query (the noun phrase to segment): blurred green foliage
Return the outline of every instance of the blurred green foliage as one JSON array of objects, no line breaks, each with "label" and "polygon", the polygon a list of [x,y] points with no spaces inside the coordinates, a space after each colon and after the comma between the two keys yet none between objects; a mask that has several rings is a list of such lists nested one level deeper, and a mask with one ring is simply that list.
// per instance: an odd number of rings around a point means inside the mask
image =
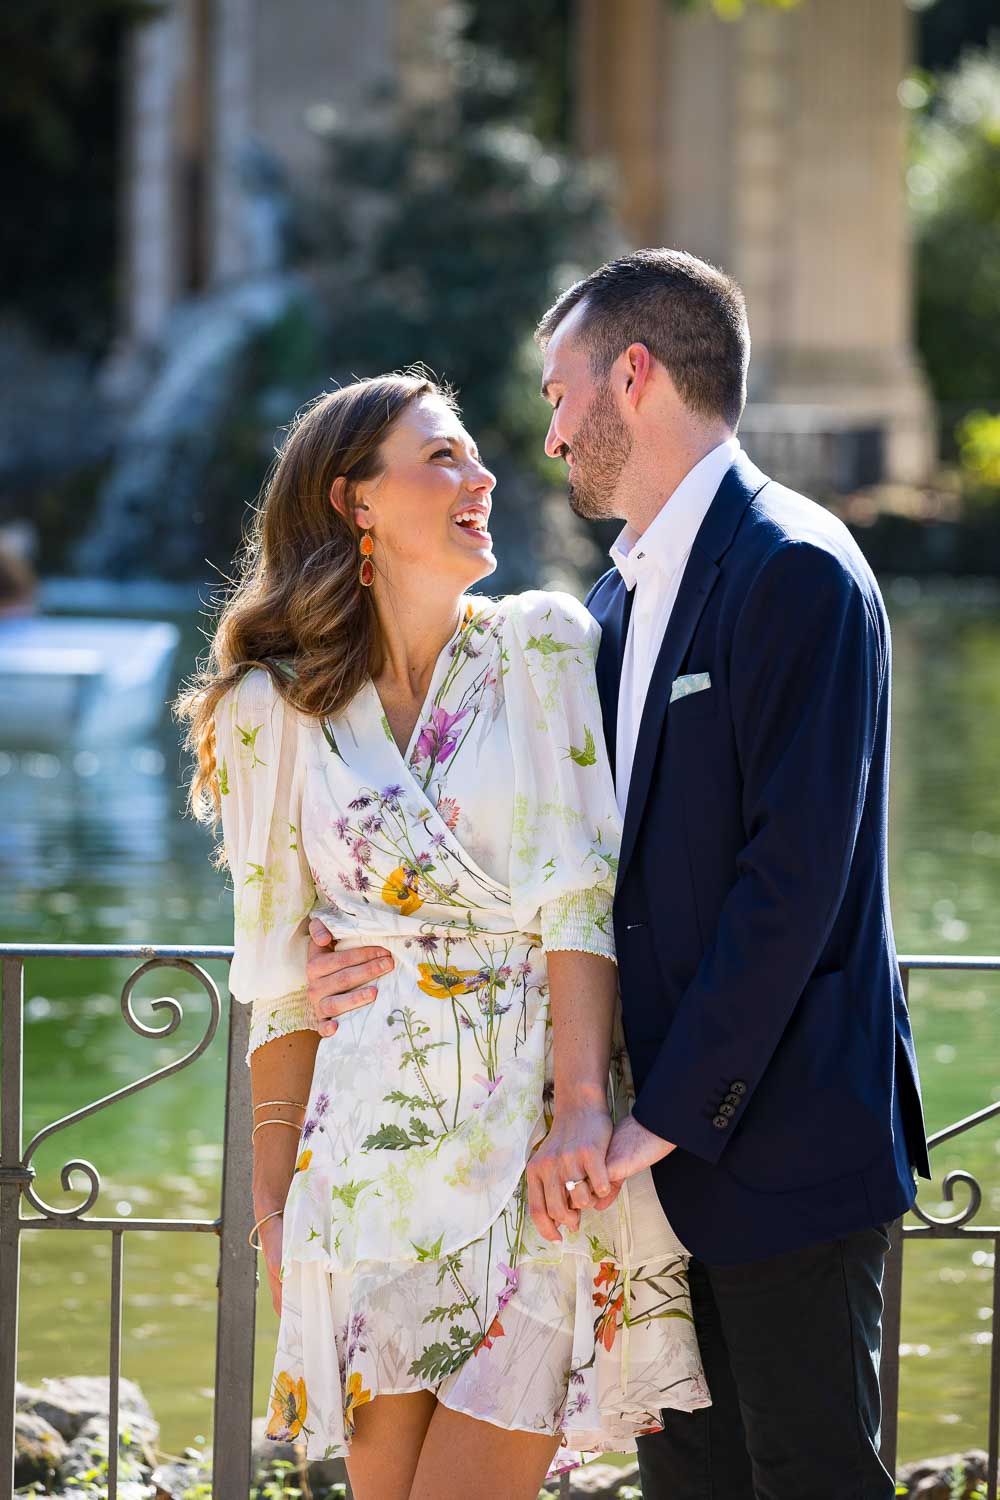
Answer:
[{"label": "blurred green foliage", "polygon": [[[569,143],[572,131],[572,69],[569,63],[572,53],[572,22],[573,0],[532,0],[529,11],[525,5],[507,0],[476,0],[465,5],[461,29],[467,41],[519,62],[521,112],[543,141]],[[525,55],[525,40],[530,23],[530,57]]]},{"label": "blurred green foliage", "polygon": [[459,387],[466,419],[478,437],[527,462],[536,460],[547,416],[537,394],[538,368],[530,339],[536,322],[558,290],[601,258],[608,245],[599,189],[585,169],[539,138],[531,127],[524,70],[497,51],[453,32],[435,50],[435,65],[446,71],[448,86],[432,106],[387,99],[364,120],[338,124],[330,134],[327,192],[314,251],[331,270],[326,279],[333,321],[333,342],[338,378],[367,375],[421,361]]},{"label": "blurred green foliage", "polygon": [[931,78],[913,80],[916,111],[913,159],[908,174],[909,195],[917,234],[918,258],[918,339],[938,399],[974,401],[1000,397],[1000,44],[988,50],[966,53],[956,69],[936,82]]},{"label": "blurred green foliage", "polygon": [[796,8],[804,0],[668,0],[676,9],[691,10],[701,8],[710,8],[723,20],[739,20],[747,10],[756,7],[775,10],[790,10]]},{"label": "blurred green foliage", "polygon": [[1000,41],[988,49],[965,52],[955,69],[939,77],[918,74],[903,85],[903,99],[914,111],[913,148],[907,181],[916,235],[917,263],[917,332],[919,347],[936,397],[945,414],[943,446],[946,456],[956,450],[978,502],[1000,504],[1000,477],[996,456],[997,426],[991,423],[989,411],[1000,412]]},{"label": "blurred green foliage", "polygon": [[1000,416],[976,409],[968,414],[958,425],[956,433],[963,472],[968,477],[971,499],[996,498],[995,492],[1000,492]]}]

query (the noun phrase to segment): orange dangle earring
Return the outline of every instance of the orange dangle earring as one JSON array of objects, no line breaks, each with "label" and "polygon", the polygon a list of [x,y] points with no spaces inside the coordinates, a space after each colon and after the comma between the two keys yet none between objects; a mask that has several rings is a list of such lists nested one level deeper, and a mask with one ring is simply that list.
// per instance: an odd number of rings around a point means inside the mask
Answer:
[{"label": "orange dangle earring", "polygon": [[364,530],[359,541],[359,551],[362,559],[359,574],[359,580],[362,587],[369,588],[373,585],[375,578],[375,568],[371,559],[374,552],[374,542],[369,530]]}]

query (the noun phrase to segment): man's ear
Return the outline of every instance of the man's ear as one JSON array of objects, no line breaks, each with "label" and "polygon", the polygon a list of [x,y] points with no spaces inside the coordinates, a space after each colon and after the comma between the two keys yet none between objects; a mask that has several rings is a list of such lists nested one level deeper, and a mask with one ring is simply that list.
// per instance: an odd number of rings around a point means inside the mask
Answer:
[{"label": "man's ear", "polygon": [[644,394],[652,372],[652,357],[647,346],[639,341],[629,345],[622,355],[624,363],[624,392],[626,400],[635,407]]}]

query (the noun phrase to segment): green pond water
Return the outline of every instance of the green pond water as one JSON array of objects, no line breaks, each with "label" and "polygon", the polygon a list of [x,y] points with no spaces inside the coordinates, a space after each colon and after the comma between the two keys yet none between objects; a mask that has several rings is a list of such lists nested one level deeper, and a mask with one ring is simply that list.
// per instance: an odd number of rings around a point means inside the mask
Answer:
[{"label": "green pond water", "polygon": [[[0,940],[23,942],[225,943],[231,940],[231,907],[224,880],[209,867],[209,836],[181,816],[181,764],[175,732],[166,725],[156,743],[109,752],[0,756]],[[1000,595],[984,586],[919,588],[902,580],[886,584],[895,644],[891,876],[897,938],[902,953],[958,955],[1000,953]],[[55,1208],[78,1204],[87,1187],[65,1194],[59,1180],[62,1164],[79,1155],[96,1164],[103,1182],[94,1215],[211,1218],[218,1214],[223,1132],[226,1011],[209,1050],[188,1069],[45,1141],[34,1159],[37,1192]],[[165,1020],[144,1002],[164,993],[184,997],[185,1021],[165,1042],[139,1037],[122,1020],[119,996],[131,965],[95,960],[38,960],[28,966],[25,988],[25,1142],[47,1124],[181,1056],[198,1043],[208,1015],[208,999],[181,974],[152,975],[139,989],[135,1010],[157,1029]],[[910,1243],[905,1263],[900,1460],[985,1444],[991,1329],[992,1243]],[[175,1453],[200,1437],[210,1441],[218,1242],[213,1234],[134,1232],[125,1236],[123,1374],[141,1383],[161,1423],[161,1448]],[[48,1375],[107,1373],[111,1236],[89,1232],[34,1231],[23,1234],[18,1378],[33,1383]],[[1000,1097],[1000,975],[916,976],[911,997],[930,1130],[937,1129]],[[956,1212],[939,1201],[942,1172],[961,1165],[984,1185],[980,1223],[1000,1224],[1000,1129],[991,1122],[935,1153],[937,1179],[923,1197],[932,1212]],[[265,1284],[258,1295],[255,1414],[265,1415],[276,1322]],[[198,650],[197,624],[190,620],[178,669]],[[224,985],[225,965],[209,966]]]}]

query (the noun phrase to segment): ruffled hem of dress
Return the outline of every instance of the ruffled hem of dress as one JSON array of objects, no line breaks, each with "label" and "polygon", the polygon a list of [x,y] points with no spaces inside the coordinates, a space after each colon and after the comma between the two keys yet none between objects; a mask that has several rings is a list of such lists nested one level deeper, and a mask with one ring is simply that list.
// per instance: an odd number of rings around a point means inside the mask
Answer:
[{"label": "ruffled hem of dress", "polygon": [[[348,1412],[381,1396],[429,1392],[450,1409],[500,1428],[561,1438],[547,1473],[549,1478],[606,1453],[634,1452],[637,1437],[660,1430],[662,1408],[692,1411],[711,1405],[693,1329],[662,1322],[647,1324],[652,1345],[629,1373],[627,1332],[620,1323],[611,1346],[594,1332],[591,1270],[580,1253],[576,1258],[574,1313],[563,1325],[572,1338],[572,1349],[548,1349],[549,1361],[531,1370],[532,1381],[522,1380],[514,1345],[519,1332],[512,1313],[539,1328],[537,1303],[520,1309],[499,1298],[485,1315],[496,1314],[487,1335],[456,1369],[439,1378],[406,1369],[381,1384],[376,1373],[385,1349],[376,1343],[371,1358],[356,1360],[358,1346],[369,1354],[374,1302],[356,1294],[355,1277],[333,1277],[314,1262],[293,1262],[289,1306],[295,1306],[287,1329],[283,1313],[271,1389],[285,1389],[284,1410],[296,1413],[292,1427],[275,1421],[275,1397],[266,1437],[273,1441],[305,1440],[308,1460],[348,1457],[354,1423]],[[519,1420],[517,1411],[501,1407],[521,1404],[525,1383],[549,1391],[544,1414],[536,1409],[533,1421]],[[472,1362],[480,1352],[508,1342],[500,1319],[512,1334],[510,1361],[491,1369],[487,1356],[478,1370]],[[552,1260],[530,1257],[519,1261],[518,1271],[553,1267]],[[298,1393],[299,1406],[287,1404],[289,1391]],[[485,1397],[481,1405],[470,1399],[479,1388]],[[486,1403],[487,1393],[495,1401],[491,1411]]]},{"label": "ruffled hem of dress", "polygon": [[[379,1389],[376,1395],[383,1396],[409,1395],[427,1391],[435,1395],[439,1403],[450,1410],[507,1431],[523,1432],[535,1436],[560,1437],[561,1441],[543,1482],[580,1467],[607,1454],[632,1454],[637,1451],[636,1437],[663,1431],[662,1423],[653,1424],[619,1438],[602,1437],[595,1429],[579,1431],[562,1427],[546,1433],[525,1424],[502,1423],[479,1411],[455,1402],[442,1395],[437,1387],[427,1383],[416,1383],[411,1385]],[[338,1444],[333,1444],[324,1449],[323,1457],[327,1459],[350,1458],[350,1439]],[[283,1442],[288,1440],[280,1435],[265,1434],[266,1441]],[[692,1412],[711,1403],[703,1401],[682,1409]],[[307,1460],[315,1462],[315,1455],[307,1451]]]}]

